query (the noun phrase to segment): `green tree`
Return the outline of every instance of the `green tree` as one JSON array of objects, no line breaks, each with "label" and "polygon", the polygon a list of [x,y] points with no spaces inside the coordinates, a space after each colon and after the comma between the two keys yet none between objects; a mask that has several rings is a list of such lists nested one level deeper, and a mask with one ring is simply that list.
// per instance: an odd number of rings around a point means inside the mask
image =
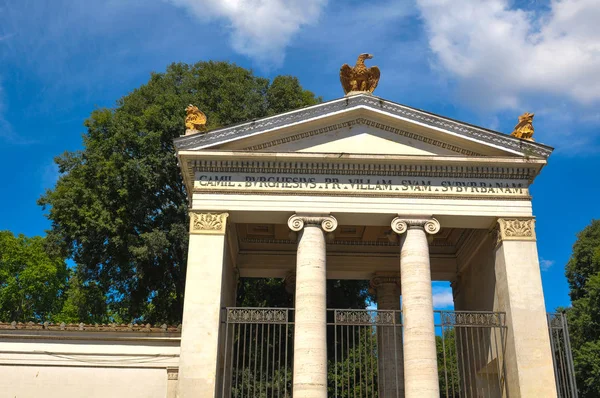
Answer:
[{"label": "green tree", "polygon": [[[84,150],[67,152],[56,159],[61,175],[54,189],[46,192],[39,200],[53,225],[47,237],[62,250],[62,254],[73,258],[77,265],[77,276],[82,287],[93,286],[94,294],[106,297],[106,313],[114,319],[142,319],[149,322],[179,322],[182,314],[188,233],[187,197],[174,154],[173,139],[182,134],[186,104],[193,103],[208,115],[208,128],[225,126],[316,103],[322,100],[303,88],[294,77],[278,76],[272,82],[256,76],[250,71],[226,62],[200,62],[193,65],[179,63],[170,65],[165,72],[152,74],[149,82],[118,101],[116,109],[97,109],[85,123],[87,130],[83,137]],[[82,300],[73,298],[69,316],[75,316],[77,307]]]},{"label": "green tree", "polygon": [[51,320],[52,316],[60,312],[63,302],[65,289],[67,285],[68,272],[64,257],[51,254],[46,251],[45,239],[38,236],[29,238],[22,235],[15,236],[9,231],[0,231],[0,320],[23,322],[29,321],[42,322]]},{"label": "green tree", "polygon": [[586,227],[578,234],[578,238],[573,247],[573,251],[566,268],[566,274],[569,284],[572,307],[567,310],[567,314],[578,390],[581,398],[600,397],[600,348],[600,220],[593,220],[591,224]]},{"label": "green tree", "polygon": [[443,331],[443,336],[439,335],[435,335],[438,367],[438,376],[441,395],[448,398],[460,396],[460,384],[457,353],[456,346],[456,332],[454,328],[448,328]]}]

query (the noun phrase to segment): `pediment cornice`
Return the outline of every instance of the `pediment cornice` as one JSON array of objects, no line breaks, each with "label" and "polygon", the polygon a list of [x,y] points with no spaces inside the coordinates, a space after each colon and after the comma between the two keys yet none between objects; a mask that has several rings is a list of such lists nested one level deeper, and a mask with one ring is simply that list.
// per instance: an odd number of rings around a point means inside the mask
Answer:
[{"label": "pediment cornice", "polygon": [[177,150],[197,150],[210,148],[233,141],[303,122],[355,109],[364,108],[386,113],[424,126],[445,131],[453,135],[475,141],[525,156],[535,156],[546,158],[550,155],[553,149],[545,145],[520,139],[498,132],[486,129],[395,103],[370,95],[355,95],[290,112],[212,131],[205,134],[199,134],[177,138],[174,142]]}]

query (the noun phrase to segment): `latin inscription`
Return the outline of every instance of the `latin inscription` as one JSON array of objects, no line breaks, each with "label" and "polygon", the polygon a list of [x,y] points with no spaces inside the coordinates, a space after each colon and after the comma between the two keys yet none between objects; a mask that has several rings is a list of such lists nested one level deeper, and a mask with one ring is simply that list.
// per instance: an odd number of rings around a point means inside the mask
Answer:
[{"label": "latin inscription", "polygon": [[313,191],[336,192],[375,192],[388,193],[393,192],[404,193],[457,194],[502,195],[528,195],[528,187],[524,181],[514,180],[465,180],[436,178],[380,177],[382,178],[345,177],[318,175],[314,176],[260,175],[196,173],[195,188],[201,190],[233,190],[274,191]]}]

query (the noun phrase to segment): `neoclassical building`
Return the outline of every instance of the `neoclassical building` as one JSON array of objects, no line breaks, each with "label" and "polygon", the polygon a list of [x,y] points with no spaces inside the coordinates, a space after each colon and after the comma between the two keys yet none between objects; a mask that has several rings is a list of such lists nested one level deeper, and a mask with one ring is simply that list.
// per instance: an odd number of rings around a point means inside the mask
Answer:
[{"label": "neoclassical building", "polygon": [[[542,288],[530,188],[553,150],[548,146],[429,113],[374,96],[367,90],[317,105],[204,133],[189,134],[175,140],[177,155],[189,195],[190,239],[178,383],[179,397],[255,396],[338,397],[361,389],[360,396],[412,397],[465,396],[557,397],[552,347]],[[288,278],[296,305],[289,309],[244,309],[235,307],[237,277]],[[370,280],[377,297],[378,310],[348,311],[326,308],[326,279]],[[435,313],[432,303],[432,281],[451,281],[455,311]],[[364,345],[359,364],[346,365]],[[440,341],[454,348],[435,348]],[[290,329],[277,335],[277,325]]]},{"label": "neoclassical building", "polygon": [[[187,134],[175,140],[176,153],[189,197],[190,231],[183,322],[178,328],[165,325],[65,325],[0,323],[0,395],[24,397],[260,398],[267,397],[322,398],[331,397],[430,398],[445,397],[576,397],[566,321],[561,314],[546,314],[537,249],[530,188],[553,149],[533,141],[532,114],[524,114],[511,136],[391,102],[373,95],[379,69],[361,70],[369,54],[362,54],[355,68],[344,66],[341,74],[346,96],[309,107],[206,132],[206,117],[194,106],[187,107]],[[239,278],[282,278],[293,306],[274,307],[245,308],[236,303]],[[367,308],[327,308],[328,281],[369,281],[375,302]],[[454,311],[433,310],[432,281],[451,282]]]}]

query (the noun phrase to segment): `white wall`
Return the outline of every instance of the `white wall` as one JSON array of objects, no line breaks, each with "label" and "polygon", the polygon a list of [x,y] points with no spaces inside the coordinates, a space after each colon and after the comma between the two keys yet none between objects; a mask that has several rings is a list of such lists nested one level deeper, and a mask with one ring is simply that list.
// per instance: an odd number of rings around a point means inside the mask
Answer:
[{"label": "white wall", "polygon": [[29,330],[0,330],[0,397],[21,398],[46,397],[126,398],[171,398],[167,393],[168,389],[172,391],[176,380],[168,380],[167,369],[177,368],[179,359],[179,333],[143,332],[105,332]]}]

